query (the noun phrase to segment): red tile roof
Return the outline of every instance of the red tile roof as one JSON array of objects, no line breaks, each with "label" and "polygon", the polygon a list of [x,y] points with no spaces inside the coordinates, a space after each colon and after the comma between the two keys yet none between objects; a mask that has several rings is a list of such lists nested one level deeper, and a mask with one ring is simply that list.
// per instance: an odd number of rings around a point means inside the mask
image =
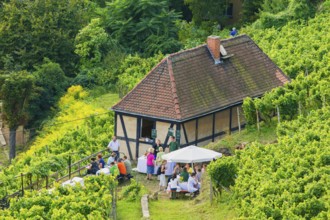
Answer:
[{"label": "red tile roof", "polygon": [[198,47],[173,54],[162,60],[134,89],[112,108],[114,111],[123,112],[139,115],[171,120],[179,121],[205,114],[221,109],[242,101],[246,96],[255,97],[260,96],[265,92],[289,82],[288,78],[252,40],[247,35],[243,35],[236,37],[220,41],[228,53],[235,55],[227,59],[221,64],[215,64],[208,48],[205,44]]}]

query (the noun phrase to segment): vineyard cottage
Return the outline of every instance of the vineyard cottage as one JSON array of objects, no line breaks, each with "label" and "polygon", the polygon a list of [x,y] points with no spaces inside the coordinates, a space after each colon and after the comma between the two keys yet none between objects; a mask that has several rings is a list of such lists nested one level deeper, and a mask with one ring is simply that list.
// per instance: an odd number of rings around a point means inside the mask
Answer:
[{"label": "vineyard cottage", "polygon": [[286,83],[290,80],[283,73],[261,49],[245,34],[231,39],[221,40],[216,36],[209,36],[206,44],[194,48],[169,55],[150,71],[142,81],[118,103],[112,107],[115,113],[115,134],[121,142],[122,150],[132,158],[137,158],[145,152],[154,142],[156,138],[161,140],[164,146],[168,146],[169,134],[173,134],[182,148],[192,144],[202,146],[244,126],[245,122],[241,107],[244,97],[260,97],[267,91]]}]

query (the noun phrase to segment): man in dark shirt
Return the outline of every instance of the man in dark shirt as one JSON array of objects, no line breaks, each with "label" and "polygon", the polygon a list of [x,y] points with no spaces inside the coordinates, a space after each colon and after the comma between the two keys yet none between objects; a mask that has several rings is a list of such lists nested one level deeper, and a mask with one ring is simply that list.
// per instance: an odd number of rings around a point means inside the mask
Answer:
[{"label": "man in dark shirt", "polygon": [[171,142],[169,144],[169,148],[170,152],[172,152],[179,149],[179,145],[176,141],[174,136],[169,137],[171,138]]}]

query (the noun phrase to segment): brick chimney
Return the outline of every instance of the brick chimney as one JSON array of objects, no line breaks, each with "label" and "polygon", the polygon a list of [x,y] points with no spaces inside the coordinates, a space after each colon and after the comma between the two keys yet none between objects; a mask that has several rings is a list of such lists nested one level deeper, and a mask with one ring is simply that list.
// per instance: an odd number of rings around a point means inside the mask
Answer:
[{"label": "brick chimney", "polygon": [[221,63],[220,60],[220,38],[217,36],[209,36],[207,39],[207,45],[210,52],[215,62],[215,64],[217,64]]}]

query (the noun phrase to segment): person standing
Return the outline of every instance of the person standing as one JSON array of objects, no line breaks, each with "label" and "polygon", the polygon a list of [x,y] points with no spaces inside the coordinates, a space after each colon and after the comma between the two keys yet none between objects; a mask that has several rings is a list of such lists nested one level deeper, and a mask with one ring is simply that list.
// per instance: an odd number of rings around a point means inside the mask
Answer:
[{"label": "person standing", "polygon": [[117,161],[119,157],[119,153],[120,147],[119,141],[117,140],[116,136],[113,136],[112,141],[109,142],[108,147],[112,152],[116,153],[116,155],[115,160]]},{"label": "person standing", "polygon": [[176,141],[174,136],[169,137],[172,139],[170,139],[171,141],[169,145],[169,151],[172,152],[179,149],[179,145]]},{"label": "person standing", "polygon": [[230,36],[233,37],[237,36],[238,34],[238,32],[234,26],[232,29],[232,31],[230,31]]},{"label": "person standing", "polygon": [[154,149],[150,147],[149,152],[147,156],[147,180],[152,180],[152,176],[154,173],[154,168],[155,158],[153,153]]},{"label": "person standing", "polygon": [[156,160],[156,165],[159,166],[161,165],[163,161],[162,156],[166,153],[163,152],[163,148],[161,147],[159,147],[159,152],[157,153]]},{"label": "person standing", "polygon": [[166,160],[164,160],[161,165],[160,168],[160,177],[159,190],[161,191],[166,189],[166,185],[167,185],[165,174],[166,166]]},{"label": "person standing", "polygon": [[154,149],[154,154],[155,158],[156,158],[160,148],[162,147],[160,139],[157,139],[156,142],[153,147]]}]

